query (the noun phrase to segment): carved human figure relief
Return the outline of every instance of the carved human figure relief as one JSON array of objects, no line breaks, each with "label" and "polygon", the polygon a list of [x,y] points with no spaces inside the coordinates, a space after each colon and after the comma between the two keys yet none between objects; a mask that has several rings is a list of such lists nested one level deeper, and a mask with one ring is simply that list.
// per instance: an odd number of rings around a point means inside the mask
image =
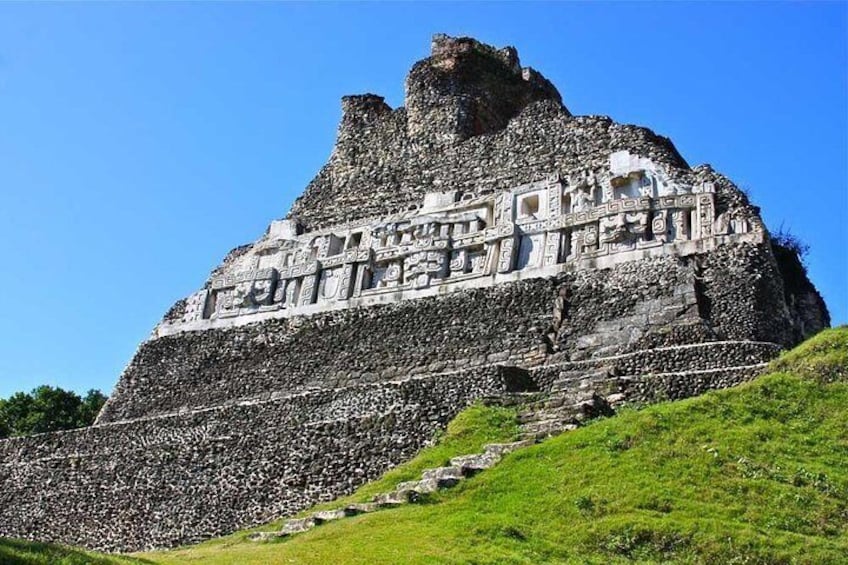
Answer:
[{"label": "carved human figure relief", "polygon": [[587,186],[583,187],[579,187],[574,193],[573,212],[583,212],[587,211],[593,207],[595,198],[594,196],[594,192],[591,187]]},{"label": "carved human figure relief", "polygon": [[251,305],[265,305],[270,304],[272,299],[275,280],[271,278],[267,279],[253,281],[251,291]]},{"label": "carved human figure relief", "polygon": [[289,280],[286,286],[286,297],[285,301],[287,306],[294,308],[297,304],[299,281],[297,280]]},{"label": "carved human figure relief", "polygon": [[713,227],[713,233],[716,235],[725,235],[730,233],[731,229],[731,224],[729,215],[730,214],[726,211],[717,216],[714,222]]},{"label": "carved human figure relief", "polygon": [[281,308],[286,306],[286,287],[289,281],[282,279],[278,281],[271,303],[278,304]]},{"label": "carved human figure relief", "polygon": [[583,252],[585,235],[584,231],[580,229],[577,229],[572,232],[571,239],[571,250],[570,257],[575,258],[579,257]]}]

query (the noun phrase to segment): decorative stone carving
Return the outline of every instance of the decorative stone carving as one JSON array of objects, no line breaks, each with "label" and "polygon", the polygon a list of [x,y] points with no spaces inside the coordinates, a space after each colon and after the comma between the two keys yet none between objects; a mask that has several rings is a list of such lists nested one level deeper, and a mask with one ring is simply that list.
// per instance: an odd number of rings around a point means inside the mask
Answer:
[{"label": "decorative stone carving", "polygon": [[335,298],[339,290],[341,277],[341,269],[335,268],[337,269],[326,269],[322,270],[319,286],[318,296],[323,299],[330,299]]},{"label": "decorative stone carving", "polygon": [[317,276],[314,274],[307,274],[302,280],[299,299],[301,306],[306,306],[315,302],[317,290],[316,280]]},{"label": "decorative stone carving", "polygon": [[390,293],[390,300],[413,298],[441,285],[460,285],[475,277],[492,276],[484,285],[515,277],[545,276],[584,260],[594,266],[641,258],[641,254],[693,253],[704,246],[688,245],[693,241],[746,234],[754,230],[746,217],[725,213],[715,218],[715,186],[705,182],[692,189],[673,183],[663,169],[647,158],[624,151],[610,155],[609,170],[587,168],[572,172],[565,181],[559,174],[537,175],[536,180],[500,192],[479,194],[450,191],[427,194],[419,204],[381,218],[348,223],[315,232],[302,233],[296,221],[275,221],[265,236],[227,271],[214,279],[206,295],[199,293],[189,298],[185,314],[173,324],[191,324],[274,311],[276,316],[292,316],[309,306],[309,312],[340,306]]},{"label": "decorative stone carving", "polygon": [[472,274],[481,275],[485,273],[487,258],[487,251],[482,250],[475,252],[470,252],[468,255],[468,269]]},{"label": "decorative stone carving", "polygon": [[451,273],[456,273],[465,272],[467,264],[468,258],[466,250],[462,249],[451,252],[451,261],[449,266]]},{"label": "decorative stone carving", "polygon": [[609,216],[601,219],[599,241],[603,244],[615,244],[625,247],[632,247],[637,241],[642,239],[647,231],[647,214],[643,212],[639,213],[626,213],[622,212],[614,216]]},{"label": "decorative stone carving", "polygon": [[652,219],[651,226],[651,231],[655,240],[659,242],[664,243],[669,240],[668,213],[666,210],[661,210],[656,212]]},{"label": "decorative stone carving", "polygon": [[184,313],[181,320],[182,323],[186,323],[193,322],[202,318],[205,312],[208,296],[208,290],[202,290],[191,295],[186,301],[186,305]]},{"label": "decorative stone carving", "polygon": [[211,288],[214,298],[214,310],[209,314],[220,317],[238,315],[242,314],[242,309],[249,310],[272,304],[279,271],[274,268],[267,268],[236,273],[216,278],[212,281]]},{"label": "decorative stone carving", "polygon": [[521,238],[516,268],[519,269],[538,267],[542,253],[541,249],[543,236],[541,233],[536,235],[525,235]]},{"label": "decorative stone carving", "polygon": [[515,236],[501,240],[501,244],[500,255],[498,263],[498,272],[503,273],[509,272],[512,268],[514,261],[513,255],[515,244]]}]

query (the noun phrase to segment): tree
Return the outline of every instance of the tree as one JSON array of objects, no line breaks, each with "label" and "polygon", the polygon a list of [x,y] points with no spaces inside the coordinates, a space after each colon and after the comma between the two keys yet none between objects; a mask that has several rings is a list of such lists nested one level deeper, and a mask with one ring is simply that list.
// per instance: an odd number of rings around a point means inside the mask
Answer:
[{"label": "tree", "polygon": [[6,420],[5,413],[5,409],[6,399],[0,399],[0,439],[8,437],[11,433],[11,429],[9,425]]},{"label": "tree", "polygon": [[91,425],[96,420],[97,416],[108,398],[100,390],[90,389],[82,400],[82,405],[80,409],[80,413],[82,425],[85,426]]},{"label": "tree", "polygon": [[89,390],[84,399],[72,391],[66,391],[60,388],[44,385],[36,388],[30,393],[19,392],[4,400],[0,400],[0,437],[18,436],[84,427],[93,423],[106,398],[99,390]]}]

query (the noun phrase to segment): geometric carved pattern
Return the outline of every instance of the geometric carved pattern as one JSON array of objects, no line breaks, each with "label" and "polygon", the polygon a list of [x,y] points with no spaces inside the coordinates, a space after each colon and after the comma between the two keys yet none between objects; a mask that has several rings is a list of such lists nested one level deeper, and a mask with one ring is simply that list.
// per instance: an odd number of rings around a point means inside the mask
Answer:
[{"label": "geometric carved pattern", "polygon": [[184,315],[172,324],[197,324],[206,320],[284,310],[292,315],[302,307],[317,305],[311,311],[338,306],[351,298],[393,293],[393,297],[413,297],[431,287],[481,277],[503,277],[518,269],[527,271],[520,276],[542,276],[564,262],[602,260],[608,256],[660,247],[685,245],[694,240],[725,237],[763,229],[749,220],[724,215],[716,219],[714,186],[706,183],[693,188],[676,185],[649,159],[622,152],[611,155],[609,171],[583,171],[569,177],[567,183],[557,174],[493,194],[432,193],[425,196],[424,205],[377,220],[364,220],[301,235],[289,219],[277,221],[254,247],[212,280],[209,288],[189,297]]}]

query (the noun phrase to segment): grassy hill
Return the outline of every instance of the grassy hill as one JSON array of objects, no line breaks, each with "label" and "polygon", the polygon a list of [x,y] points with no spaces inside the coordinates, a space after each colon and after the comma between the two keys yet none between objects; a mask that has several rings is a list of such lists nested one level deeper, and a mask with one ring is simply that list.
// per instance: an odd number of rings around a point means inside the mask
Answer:
[{"label": "grassy hill", "polygon": [[0,538],[0,564],[5,565],[142,565],[150,562],[144,560],[120,556],[110,556],[102,555],[57,545]]},{"label": "grassy hill", "polygon": [[[637,562],[726,563],[848,563],[848,327],[822,333],[773,362],[770,373],[742,386],[683,401],[627,411],[507,456],[500,464],[450,489],[430,496],[424,502],[330,523],[289,539],[263,543],[249,542],[244,532],[189,548],[134,556],[142,562],[161,564],[392,563],[595,563]],[[509,439],[516,429],[506,409],[475,407],[459,416],[439,444],[374,484],[364,486],[352,499],[363,499],[456,454],[472,452],[486,441]],[[53,563],[20,560],[8,563]]]}]

